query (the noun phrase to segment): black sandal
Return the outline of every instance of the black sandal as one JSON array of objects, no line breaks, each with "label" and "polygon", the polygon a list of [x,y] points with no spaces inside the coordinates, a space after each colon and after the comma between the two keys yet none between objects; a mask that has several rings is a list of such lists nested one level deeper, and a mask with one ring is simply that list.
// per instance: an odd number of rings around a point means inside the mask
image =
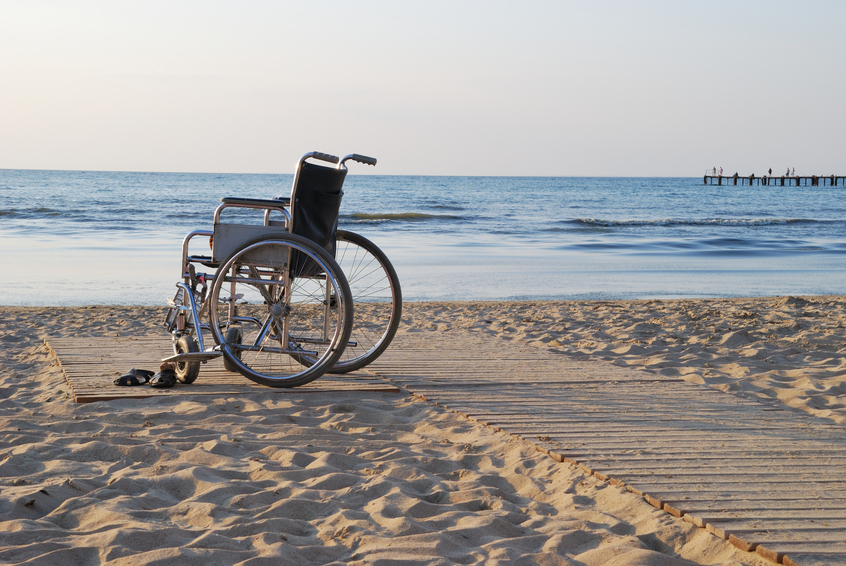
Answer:
[{"label": "black sandal", "polygon": [[135,386],[147,384],[154,375],[153,371],[131,368],[127,373],[117,378],[115,378],[113,383],[118,386]]},{"label": "black sandal", "polygon": [[171,388],[176,384],[177,380],[174,364],[166,362],[162,364],[159,372],[155,373],[150,380],[150,386],[154,388]]}]

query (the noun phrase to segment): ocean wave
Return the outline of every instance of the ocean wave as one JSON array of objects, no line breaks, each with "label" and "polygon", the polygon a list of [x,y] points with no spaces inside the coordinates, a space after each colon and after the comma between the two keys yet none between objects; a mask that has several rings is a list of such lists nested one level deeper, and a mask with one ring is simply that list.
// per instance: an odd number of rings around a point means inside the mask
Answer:
[{"label": "ocean wave", "polygon": [[724,238],[707,238],[701,239],[619,241],[570,242],[559,244],[555,249],[593,253],[614,253],[628,255],[673,255],[695,257],[777,257],[811,253],[819,253],[841,255],[846,253],[846,245],[835,242],[821,242],[796,239]]},{"label": "ocean wave", "polygon": [[410,212],[405,212],[403,213],[357,213],[342,215],[342,218],[350,219],[354,221],[363,222],[386,222],[390,221],[411,222],[417,222],[431,220],[459,220],[463,217],[454,215],[445,215]]},{"label": "ocean wave", "polygon": [[582,225],[603,227],[673,226],[740,226],[744,227],[797,224],[810,224],[826,222],[821,220],[805,219],[743,218],[721,218],[699,219],[671,219],[621,220],[614,220],[587,218],[579,218],[569,222]]},{"label": "ocean wave", "polygon": [[431,208],[439,210],[463,211],[467,208],[458,204],[442,203],[438,203],[431,206]]},{"label": "ocean wave", "polygon": [[18,218],[49,217],[62,216],[60,215],[66,214],[62,211],[43,207],[28,209],[16,209],[0,210],[0,217]]}]

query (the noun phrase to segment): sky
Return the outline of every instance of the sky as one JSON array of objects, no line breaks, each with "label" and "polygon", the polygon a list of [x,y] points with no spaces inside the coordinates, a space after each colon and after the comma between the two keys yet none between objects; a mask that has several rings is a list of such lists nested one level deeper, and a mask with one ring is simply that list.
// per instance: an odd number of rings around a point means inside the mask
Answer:
[{"label": "sky", "polygon": [[794,167],[798,174],[846,174],[843,139],[846,134],[846,2],[838,1],[478,1],[188,1],[0,0],[0,168],[78,170],[291,173],[300,155],[315,150],[341,155],[355,152],[377,157],[377,168],[356,167],[355,173],[402,175],[697,176],[714,166],[744,175]]}]

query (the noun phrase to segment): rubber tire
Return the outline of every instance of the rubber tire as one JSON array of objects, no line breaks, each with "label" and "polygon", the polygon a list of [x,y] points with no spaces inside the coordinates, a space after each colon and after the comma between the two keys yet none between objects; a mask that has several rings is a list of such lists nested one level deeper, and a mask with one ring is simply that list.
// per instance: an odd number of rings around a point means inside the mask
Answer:
[{"label": "rubber tire", "polygon": [[[228,329],[224,335],[225,344],[236,344],[240,345],[242,342],[242,332],[241,328],[237,326],[233,326]],[[223,349],[223,353],[224,367],[228,372],[239,373],[239,369],[237,364],[230,360],[230,356],[234,355],[240,359],[240,353],[232,353],[227,349]]]},{"label": "rubber tire", "polygon": [[[367,277],[359,272],[371,273],[375,270],[368,267],[375,261],[381,266],[382,275],[390,286],[392,307],[390,316],[376,333],[378,339],[365,338],[364,330],[356,327],[356,319],[354,315],[350,339],[360,344],[371,344],[367,351],[360,352],[361,345],[354,348],[348,346],[329,373],[347,373],[364,367],[379,357],[390,344],[400,323],[402,308],[402,292],[397,274],[391,263],[382,250],[371,241],[361,235],[343,230],[337,230],[336,259],[343,269],[351,290],[354,307],[357,313],[366,310],[363,306],[364,297],[370,293],[370,285],[366,284],[359,297],[356,296],[358,279]],[[367,259],[357,257],[349,262],[344,254],[346,247],[344,242],[348,242],[367,252],[373,258]]]},{"label": "rubber tire", "polygon": [[279,244],[291,247],[304,253],[320,263],[330,272],[337,286],[336,293],[341,296],[338,313],[340,329],[324,355],[316,360],[303,361],[301,356],[289,356],[295,361],[302,365],[300,370],[284,377],[264,374],[248,365],[247,361],[230,357],[230,362],[237,367],[237,371],[254,382],[271,387],[282,388],[290,388],[306,384],[319,378],[330,369],[341,355],[350,335],[353,317],[353,304],[348,283],[341,269],[329,253],[324,249],[308,239],[293,234],[262,235],[245,243],[222,262],[215,275],[213,284],[208,297],[210,326],[216,340],[220,345],[226,342],[221,329],[228,325],[218,317],[218,304],[222,287],[226,283],[227,273],[241,255],[264,246]]},{"label": "rubber tire", "polygon": [[[186,384],[191,384],[197,379],[200,369],[200,361],[194,361],[192,362],[176,362],[175,373],[179,382]],[[199,352],[199,347],[196,341],[190,336],[185,335],[179,338],[175,346],[175,353],[179,354],[184,353],[194,353]]]}]

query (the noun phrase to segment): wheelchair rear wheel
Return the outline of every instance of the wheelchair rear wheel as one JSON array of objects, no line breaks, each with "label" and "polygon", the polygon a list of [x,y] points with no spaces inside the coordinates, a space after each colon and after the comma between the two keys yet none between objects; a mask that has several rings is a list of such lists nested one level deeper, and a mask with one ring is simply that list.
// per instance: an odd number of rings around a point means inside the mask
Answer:
[{"label": "wheelchair rear wheel", "polygon": [[343,271],[350,286],[355,311],[350,339],[355,345],[348,345],[341,356],[331,369],[329,373],[343,373],[362,368],[378,358],[388,346],[393,338],[399,325],[402,307],[402,296],[399,281],[394,269],[384,252],[368,239],[352,232],[337,230],[335,259]]},{"label": "wheelchair rear wheel", "polygon": [[[353,316],[353,304],[348,283],[341,269],[328,252],[306,239],[292,234],[280,234],[252,239],[222,263],[216,272],[208,299],[210,326],[216,342],[220,345],[228,368],[234,369],[255,382],[272,387],[295,387],[317,379],[333,366],[341,355],[349,339]],[[303,269],[303,260],[311,267]]]}]

